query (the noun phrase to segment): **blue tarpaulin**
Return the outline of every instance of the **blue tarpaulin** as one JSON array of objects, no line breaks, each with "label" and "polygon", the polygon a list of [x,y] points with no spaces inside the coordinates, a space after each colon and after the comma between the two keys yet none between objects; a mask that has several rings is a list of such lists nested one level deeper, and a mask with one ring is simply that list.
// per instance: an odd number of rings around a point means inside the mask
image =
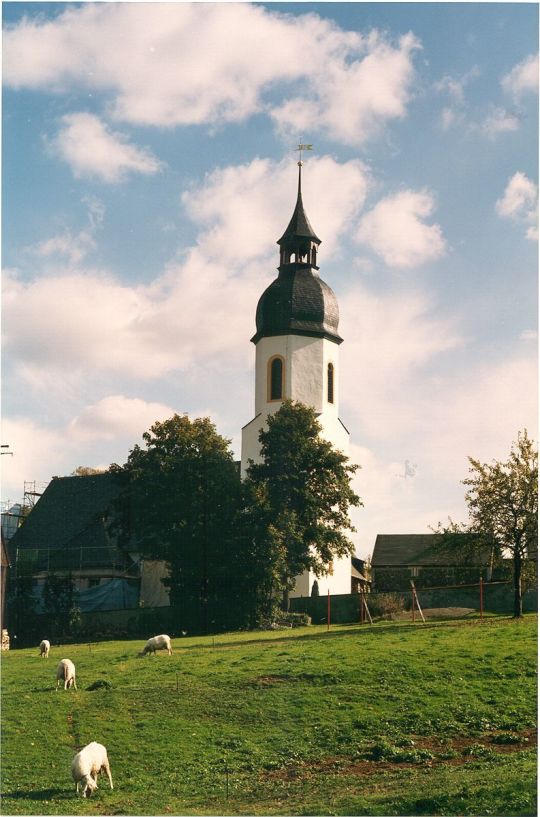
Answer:
[{"label": "blue tarpaulin", "polygon": [[[96,586],[85,589],[74,591],[74,606],[79,608],[83,613],[90,612],[129,609],[138,608],[139,592],[138,586],[122,578],[113,578]],[[43,586],[33,588],[32,595],[39,603],[37,612],[43,612]]]}]

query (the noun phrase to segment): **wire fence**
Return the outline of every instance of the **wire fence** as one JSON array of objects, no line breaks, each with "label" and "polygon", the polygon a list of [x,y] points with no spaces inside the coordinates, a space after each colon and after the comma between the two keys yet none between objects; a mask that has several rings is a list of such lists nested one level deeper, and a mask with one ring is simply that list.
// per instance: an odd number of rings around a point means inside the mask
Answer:
[{"label": "wire fence", "polygon": [[[421,621],[431,619],[445,620],[493,614],[511,614],[514,610],[514,587],[511,581],[487,582],[480,580],[474,583],[416,588],[413,581],[409,590],[370,593],[364,592],[330,596],[295,598],[291,599],[291,611],[306,613],[311,617],[313,624],[369,623],[383,619]],[[523,594],[523,612],[537,612],[537,589],[529,588]]]}]

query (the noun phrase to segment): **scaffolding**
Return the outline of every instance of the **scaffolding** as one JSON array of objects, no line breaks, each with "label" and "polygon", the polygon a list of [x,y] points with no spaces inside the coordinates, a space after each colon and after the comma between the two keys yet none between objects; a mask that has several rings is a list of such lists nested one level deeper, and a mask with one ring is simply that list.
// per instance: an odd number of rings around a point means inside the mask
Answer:
[{"label": "scaffolding", "polygon": [[101,577],[115,577],[120,575],[134,578],[138,576],[138,565],[134,562],[129,564],[125,553],[113,544],[106,546],[77,546],[66,548],[17,548],[15,563],[16,578],[31,577],[37,577],[41,574],[49,574],[92,573]]}]

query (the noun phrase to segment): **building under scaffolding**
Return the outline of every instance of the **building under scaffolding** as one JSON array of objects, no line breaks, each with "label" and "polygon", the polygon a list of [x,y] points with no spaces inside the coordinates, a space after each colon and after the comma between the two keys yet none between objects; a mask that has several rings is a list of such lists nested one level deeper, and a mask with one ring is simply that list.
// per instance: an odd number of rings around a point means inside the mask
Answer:
[{"label": "building under scaffolding", "polygon": [[30,586],[36,612],[43,612],[43,595],[47,582],[52,578],[70,580],[75,605],[83,612],[137,608],[140,596],[141,562],[136,554],[118,546],[108,529],[114,503],[123,488],[121,477],[113,474],[98,474],[89,476],[74,476],[53,479],[10,541],[9,546],[14,581],[23,580]]}]

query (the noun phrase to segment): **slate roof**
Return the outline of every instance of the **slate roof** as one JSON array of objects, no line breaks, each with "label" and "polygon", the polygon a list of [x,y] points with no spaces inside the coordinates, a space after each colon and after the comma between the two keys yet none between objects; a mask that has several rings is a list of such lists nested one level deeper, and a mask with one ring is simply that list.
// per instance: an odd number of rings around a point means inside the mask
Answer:
[{"label": "slate roof", "polygon": [[301,168],[299,168],[299,175],[298,192],[296,206],[290,221],[284,233],[277,243],[284,246],[295,244],[295,239],[300,238],[307,238],[319,244],[321,243],[320,239],[316,235],[308,219],[304,209],[301,192]]},{"label": "slate roof", "polygon": [[292,264],[281,269],[278,276],[263,293],[258,303],[256,314],[256,333],[252,340],[255,344],[262,337],[289,334],[296,334],[327,338],[339,344],[342,340],[338,333],[339,317],[339,309],[336,297],[332,290],[311,267]]},{"label": "slate roof", "polygon": [[366,577],[352,565],[351,568],[351,577],[366,582],[368,581]]},{"label": "slate roof", "polygon": [[10,542],[10,551],[12,555],[19,549],[73,548],[82,546],[103,547],[110,545],[103,523],[103,518],[122,488],[122,480],[118,475],[105,473],[96,475],[55,478],[51,481],[24,523],[18,530]]},{"label": "slate roof", "polygon": [[[446,554],[442,554],[434,547],[438,538],[437,534],[392,534],[386,535],[378,534],[376,540],[371,563],[372,567],[401,566],[422,566],[437,565],[441,566],[453,564],[451,558]],[[479,555],[475,563],[479,564],[484,563],[484,560]]]},{"label": "slate roof", "polygon": [[291,334],[327,338],[339,344],[342,340],[338,333],[339,317],[339,309],[336,297],[331,288],[319,277],[315,263],[311,258],[311,245],[321,243],[310,224],[304,209],[301,191],[301,164],[299,164],[298,194],[295,208],[291,219],[284,233],[277,243],[283,248],[288,248],[297,255],[304,253],[308,260],[287,262],[280,265],[278,276],[263,293],[258,303],[256,315],[256,333],[251,340],[256,344],[261,337]]}]

